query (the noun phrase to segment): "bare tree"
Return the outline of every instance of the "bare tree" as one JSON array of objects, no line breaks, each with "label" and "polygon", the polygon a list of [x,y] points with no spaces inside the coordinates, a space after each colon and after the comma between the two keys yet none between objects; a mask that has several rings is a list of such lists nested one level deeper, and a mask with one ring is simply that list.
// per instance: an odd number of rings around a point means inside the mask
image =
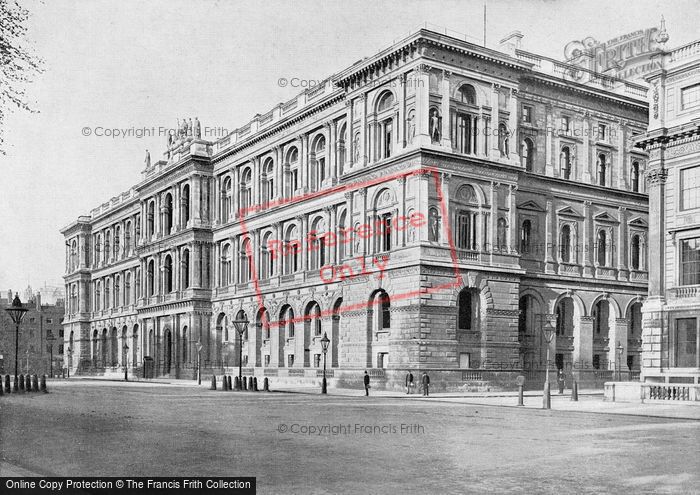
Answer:
[{"label": "bare tree", "polygon": [[27,31],[27,23],[30,13],[15,0],[0,0],[0,64],[0,154],[5,154],[4,132],[7,113],[11,111],[16,107],[31,112],[36,112],[26,100],[25,87],[35,75],[43,72],[43,60],[36,55],[26,39]]}]

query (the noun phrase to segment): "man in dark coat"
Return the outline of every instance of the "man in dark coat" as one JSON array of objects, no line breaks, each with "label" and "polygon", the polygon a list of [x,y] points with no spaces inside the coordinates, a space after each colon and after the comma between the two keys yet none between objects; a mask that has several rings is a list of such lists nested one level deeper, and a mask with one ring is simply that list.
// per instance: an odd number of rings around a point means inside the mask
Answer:
[{"label": "man in dark coat", "polygon": [[407,376],[406,374],[406,384],[407,392],[405,393],[410,394],[411,392],[411,388],[413,387],[414,383],[414,378],[413,374],[412,374],[409,369]]},{"label": "man in dark coat", "polygon": [[559,391],[560,396],[564,393],[565,383],[565,377],[563,369],[559,369],[557,379]]},{"label": "man in dark coat", "polygon": [[422,378],[423,394],[425,396],[429,396],[429,389],[430,379],[427,373],[423,372]]},{"label": "man in dark coat", "polygon": [[364,373],[364,386],[366,394],[367,397],[369,394],[370,382],[370,378],[366,370]]}]

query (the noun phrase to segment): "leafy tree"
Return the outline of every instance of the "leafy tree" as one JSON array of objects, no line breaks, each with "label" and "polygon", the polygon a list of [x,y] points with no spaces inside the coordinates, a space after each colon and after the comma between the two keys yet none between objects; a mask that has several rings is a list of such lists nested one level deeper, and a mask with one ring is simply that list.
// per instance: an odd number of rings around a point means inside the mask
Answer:
[{"label": "leafy tree", "polygon": [[5,154],[4,131],[7,113],[13,110],[17,107],[26,111],[35,112],[26,100],[25,88],[26,84],[32,81],[34,76],[42,72],[44,61],[36,55],[26,38],[27,32],[27,21],[30,15],[29,11],[20,5],[17,0],[0,0],[0,154]]}]

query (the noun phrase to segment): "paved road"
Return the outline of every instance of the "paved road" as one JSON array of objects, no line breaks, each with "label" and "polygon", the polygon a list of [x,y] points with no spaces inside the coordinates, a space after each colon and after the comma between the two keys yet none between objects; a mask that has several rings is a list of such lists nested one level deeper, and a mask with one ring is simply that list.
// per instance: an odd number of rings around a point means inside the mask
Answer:
[{"label": "paved road", "polygon": [[41,475],[130,476],[257,476],[259,493],[520,493],[700,493],[698,449],[700,421],[623,415],[508,407],[439,400],[426,401],[392,397],[358,397],[279,393],[244,393],[209,391],[188,386],[83,382],[54,386],[51,393],[0,398],[0,471],[0,475],[33,472]]}]

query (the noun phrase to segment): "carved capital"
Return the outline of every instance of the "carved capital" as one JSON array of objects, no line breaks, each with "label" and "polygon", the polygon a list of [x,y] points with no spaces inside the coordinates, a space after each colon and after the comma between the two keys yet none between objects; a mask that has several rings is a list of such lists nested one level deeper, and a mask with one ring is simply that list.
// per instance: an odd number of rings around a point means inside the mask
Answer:
[{"label": "carved capital", "polygon": [[654,186],[663,185],[666,181],[668,174],[667,169],[659,168],[657,169],[652,169],[648,171],[646,176],[647,182],[649,186]]}]

